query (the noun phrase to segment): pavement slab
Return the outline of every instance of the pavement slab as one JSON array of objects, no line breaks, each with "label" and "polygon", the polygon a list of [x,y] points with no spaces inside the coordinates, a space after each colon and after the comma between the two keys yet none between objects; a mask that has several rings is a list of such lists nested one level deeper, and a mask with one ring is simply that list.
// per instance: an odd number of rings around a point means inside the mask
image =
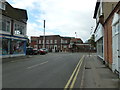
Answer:
[{"label": "pavement slab", "polygon": [[83,88],[120,88],[120,84],[119,81],[118,76],[114,73],[107,67],[102,63],[102,61],[97,58],[98,57],[94,55],[88,56],[88,54],[85,58],[85,65],[84,69],[85,67],[84,81]]}]

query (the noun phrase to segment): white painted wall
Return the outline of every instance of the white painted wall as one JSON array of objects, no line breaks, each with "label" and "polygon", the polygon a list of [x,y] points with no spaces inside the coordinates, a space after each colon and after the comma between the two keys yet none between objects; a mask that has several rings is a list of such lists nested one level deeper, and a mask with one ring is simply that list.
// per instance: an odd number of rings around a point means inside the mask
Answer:
[{"label": "white painted wall", "polygon": [[120,14],[119,16],[116,12],[114,15],[114,17],[112,23],[112,53],[113,57],[112,70],[114,72],[116,70],[120,72],[120,58],[117,56],[120,56],[120,24],[119,19],[120,21]]}]

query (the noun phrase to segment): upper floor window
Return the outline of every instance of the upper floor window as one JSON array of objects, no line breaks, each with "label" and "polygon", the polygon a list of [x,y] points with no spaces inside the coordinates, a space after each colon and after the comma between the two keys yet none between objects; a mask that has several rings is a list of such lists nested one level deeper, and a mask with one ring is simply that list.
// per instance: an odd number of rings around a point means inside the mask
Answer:
[{"label": "upper floor window", "polygon": [[2,22],[2,31],[9,32],[10,32],[10,25],[11,25],[9,20],[5,19],[3,19]]},{"label": "upper floor window", "polygon": [[14,34],[19,35],[24,35],[25,27],[25,25],[17,23],[15,23],[14,26]]},{"label": "upper floor window", "polygon": [[0,2],[0,9],[5,10],[5,3],[1,1]]},{"label": "upper floor window", "polygon": [[53,44],[53,40],[50,40],[50,43]]},{"label": "upper floor window", "polygon": [[39,40],[39,44],[41,44],[41,40]]},{"label": "upper floor window", "polygon": [[49,40],[46,40],[46,44],[49,44]]},{"label": "upper floor window", "polygon": [[67,43],[67,40],[65,40],[65,43]]},{"label": "upper floor window", "polygon": [[55,40],[54,43],[57,44],[57,40]]}]

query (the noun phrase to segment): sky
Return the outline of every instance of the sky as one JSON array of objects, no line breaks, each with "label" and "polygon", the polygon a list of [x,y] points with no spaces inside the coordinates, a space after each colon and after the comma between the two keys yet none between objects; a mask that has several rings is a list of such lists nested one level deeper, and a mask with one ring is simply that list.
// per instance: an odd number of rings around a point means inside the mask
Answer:
[{"label": "sky", "polygon": [[[84,41],[88,40],[90,37],[92,31],[94,31],[95,25],[95,21],[93,18],[96,2],[98,0],[7,0],[13,7],[17,8],[26,9],[27,11],[28,16],[27,29],[27,35],[28,37],[33,36],[38,36],[43,35],[44,28],[43,27],[43,21],[46,20],[45,34],[48,35],[59,35],[69,37],[75,37],[80,38]],[[92,26],[93,28],[93,29],[91,28]],[[76,31],[76,35],[75,33]]]}]

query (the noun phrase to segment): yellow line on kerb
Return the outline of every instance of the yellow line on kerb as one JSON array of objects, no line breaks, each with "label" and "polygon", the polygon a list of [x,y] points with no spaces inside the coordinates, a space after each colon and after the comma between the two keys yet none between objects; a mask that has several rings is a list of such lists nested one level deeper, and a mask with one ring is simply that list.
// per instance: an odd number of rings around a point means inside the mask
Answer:
[{"label": "yellow line on kerb", "polygon": [[[66,90],[70,84],[71,83],[71,85],[70,88],[73,88],[74,84],[75,84],[76,79],[81,66],[83,61],[84,55],[82,57],[79,61],[75,69],[73,72],[70,78],[65,86],[65,85],[64,90]],[[71,80],[73,79],[72,83],[71,83]],[[74,80],[73,77],[75,75]],[[76,72],[76,75],[75,75],[75,72]],[[77,68],[79,68],[77,69]],[[77,72],[76,71],[77,71]]]}]

